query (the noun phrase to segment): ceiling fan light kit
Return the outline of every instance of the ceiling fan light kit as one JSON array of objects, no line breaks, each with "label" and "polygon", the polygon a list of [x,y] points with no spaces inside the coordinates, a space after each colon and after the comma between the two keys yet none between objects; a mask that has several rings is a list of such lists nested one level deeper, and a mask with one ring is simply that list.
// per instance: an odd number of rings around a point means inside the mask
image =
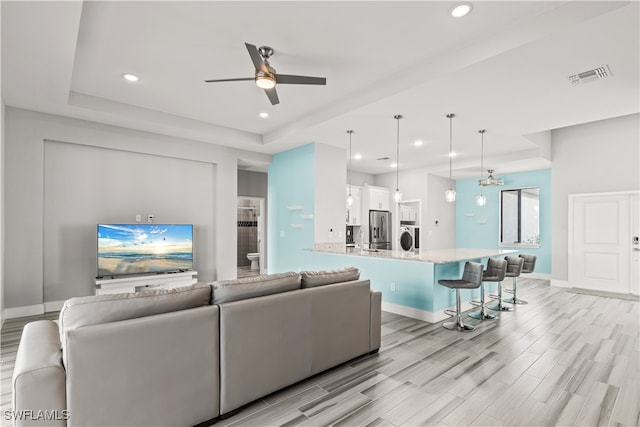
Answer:
[{"label": "ceiling fan light kit", "polygon": [[276,84],[294,84],[317,85],[326,85],[326,78],[322,77],[316,77],[293,75],[278,74],[274,68],[269,64],[268,60],[274,52],[273,48],[266,46],[262,46],[258,48],[254,45],[245,42],[245,45],[253,63],[255,70],[254,77],[250,77],[223,79],[205,80],[206,83],[240,81],[249,81],[253,80],[258,87],[264,90],[268,98],[272,105],[280,104],[276,89]]},{"label": "ceiling fan light kit", "polygon": [[499,178],[495,178],[493,175],[494,170],[493,169],[489,169],[488,171],[489,175],[486,179],[483,179],[479,180],[479,185],[482,186],[497,186],[504,185],[504,183],[503,179]]}]

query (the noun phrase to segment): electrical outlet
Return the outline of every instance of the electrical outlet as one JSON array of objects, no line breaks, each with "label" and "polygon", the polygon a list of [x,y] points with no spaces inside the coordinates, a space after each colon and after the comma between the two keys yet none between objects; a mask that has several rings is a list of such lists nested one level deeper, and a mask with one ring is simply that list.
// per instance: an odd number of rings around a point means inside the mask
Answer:
[{"label": "electrical outlet", "polygon": [[391,282],[390,286],[390,290],[393,292],[397,291],[396,290],[396,284],[395,282]]},{"label": "electrical outlet", "polygon": [[141,218],[142,218],[141,214],[136,214],[135,218],[136,222],[141,222]]},{"label": "electrical outlet", "polygon": [[155,216],[151,214],[150,213],[147,217],[147,222],[149,223],[153,223],[154,221]]}]

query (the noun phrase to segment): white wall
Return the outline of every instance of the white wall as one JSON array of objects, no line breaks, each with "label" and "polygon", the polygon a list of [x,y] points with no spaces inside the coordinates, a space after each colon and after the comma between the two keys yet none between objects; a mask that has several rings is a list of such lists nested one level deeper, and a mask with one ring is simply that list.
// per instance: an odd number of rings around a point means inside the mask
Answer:
[{"label": "white wall", "polygon": [[[374,175],[363,173],[353,171],[351,174],[351,185],[356,186],[362,186],[366,184],[370,185],[374,185],[375,179]],[[347,186],[349,183],[347,180]]]},{"label": "white wall", "polygon": [[[51,199],[53,191],[64,195],[65,188],[44,189],[45,141],[57,141],[126,153],[163,157],[162,164],[167,158],[208,164],[215,170],[215,182],[199,195],[212,205],[213,216],[201,225],[205,235],[213,241],[212,255],[201,262],[206,280],[233,278],[236,274],[236,226],[237,172],[238,157],[265,163],[270,162],[270,156],[242,151],[207,143],[198,142],[39,113],[8,107],[6,111],[5,134],[5,247],[12,249],[5,252],[5,304],[7,308],[40,306],[45,302],[44,277],[50,273],[44,270],[45,200]],[[189,211],[190,206],[173,205],[171,200],[165,200],[166,204],[159,212],[137,212],[141,207],[134,208],[137,194],[119,186],[104,191],[121,191],[129,198],[131,206],[120,206],[117,215],[125,216],[152,213],[158,218],[169,217],[178,210]],[[198,191],[199,184],[176,178],[175,187],[190,186]],[[100,163],[93,165],[97,170],[107,172],[109,164]]]},{"label": "white wall", "polygon": [[568,195],[573,194],[640,190],[640,147],[639,114],[625,116],[559,129],[552,131],[552,179],[552,280],[568,281]]},{"label": "white wall", "polygon": [[315,171],[314,180],[315,192],[314,243],[330,243],[335,242],[339,243],[345,241],[345,186],[347,174],[346,170],[345,149],[316,143],[314,147],[315,151],[314,160]]},{"label": "white wall", "polygon": [[[5,316],[4,280],[5,272],[4,270],[5,248],[4,238],[5,234],[5,197],[4,186],[5,182],[4,178],[5,172],[5,140],[4,136],[5,124],[5,103],[0,101],[0,325],[4,324]],[[1,92],[0,94],[0,99],[1,101]]]}]

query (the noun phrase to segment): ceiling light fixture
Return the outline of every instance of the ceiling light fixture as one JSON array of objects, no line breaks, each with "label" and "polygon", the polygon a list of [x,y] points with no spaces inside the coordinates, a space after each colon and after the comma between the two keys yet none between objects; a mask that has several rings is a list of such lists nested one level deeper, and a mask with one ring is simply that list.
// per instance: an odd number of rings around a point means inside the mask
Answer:
[{"label": "ceiling light fixture", "polygon": [[135,75],[127,73],[126,73],[121,76],[124,78],[124,79],[130,82],[137,82],[139,79],[139,77]]},{"label": "ceiling light fixture", "polygon": [[449,157],[456,157],[457,153],[452,151],[453,152],[449,152]]},{"label": "ceiling light fixture", "polygon": [[[452,187],[445,192],[446,201],[451,203],[455,202],[456,198],[456,192]],[[450,113],[445,117],[449,118],[450,124],[450,148],[449,153],[453,153],[452,138],[452,121],[455,116],[455,113]],[[452,161],[453,157],[449,155],[449,176],[450,182],[452,179]]]},{"label": "ceiling light fixture", "polygon": [[270,75],[262,71],[260,71],[256,74],[255,81],[256,85],[261,88],[264,89],[271,89],[275,87],[276,83],[275,79]]},{"label": "ceiling light fixture", "polygon": [[402,200],[402,194],[399,189],[399,141],[400,129],[399,125],[400,121],[403,117],[402,115],[395,115],[394,118],[397,122],[397,145],[396,168],[396,188],[393,197],[395,202],[398,203]]},{"label": "ceiling light fixture", "polygon": [[453,8],[450,13],[452,17],[457,18],[463,17],[467,15],[472,9],[472,8],[471,4],[467,3],[463,3]]},{"label": "ceiling light fixture", "polygon": [[354,156],[355,159],[357,160],[361,160],[362,158],[362,154],[358,153],[357,152]]},{"label": "ceiling light fixture", "polygon": [[267,112],[260,112],[259,115],[261,118],[267,118],[269,117],[269,113]]},{"label": "ceiling light fixture", "polygon": [[503,179],[493,177],[493,172],[494,172],[493,168],[488,170],[489,176],[485,179],[483,179],[479,180],[479,185],[482,186],[497,186],[504,185],[504,183]]},{"label": "ceiling light fixture", "polygon": [[420,147],[424,145],[422,144],[424,144],[422,140],[416,140],[413,145],[417,147]]},{"label": "ceiling light fixture", "polygon": [[349,166],[348,171],[349,189],[349,193],[347,197],[347,203],[349,206],[353,205],[353,198],[351,193],[352,185],[351,175],[352,151],[352,134],[355,132],[352,130],[346,130],[349,135]]},{"label": "ceiling light fixture", "polygon": [[[481,135],[481,157],[480,176],[482,176],[483,170],[483,159],[484,137],[484,133],[487,131],[483,129],[478,131]],[[476,205],[481,207],[486,205],[486,196],[484,196],[482,192],[476,198]]]}]

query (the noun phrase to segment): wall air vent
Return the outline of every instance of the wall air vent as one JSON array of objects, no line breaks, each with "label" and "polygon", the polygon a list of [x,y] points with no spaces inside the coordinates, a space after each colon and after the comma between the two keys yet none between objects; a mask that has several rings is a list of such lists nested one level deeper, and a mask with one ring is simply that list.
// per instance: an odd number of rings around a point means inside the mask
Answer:
[{"label": "wall air vent", "polygon": [[388,157],[379,157],[381,158],[377,158],[376,160],[381,161],[386,161],[391,159]]},{"label": "wall air vent", "polygon": [[590,70],[574,75],[569,76],[568,78],[572,86],[580,85],[594,81],[606,78],[612,76],[611,71],[608,65],[603,65],[603,66]]}]

